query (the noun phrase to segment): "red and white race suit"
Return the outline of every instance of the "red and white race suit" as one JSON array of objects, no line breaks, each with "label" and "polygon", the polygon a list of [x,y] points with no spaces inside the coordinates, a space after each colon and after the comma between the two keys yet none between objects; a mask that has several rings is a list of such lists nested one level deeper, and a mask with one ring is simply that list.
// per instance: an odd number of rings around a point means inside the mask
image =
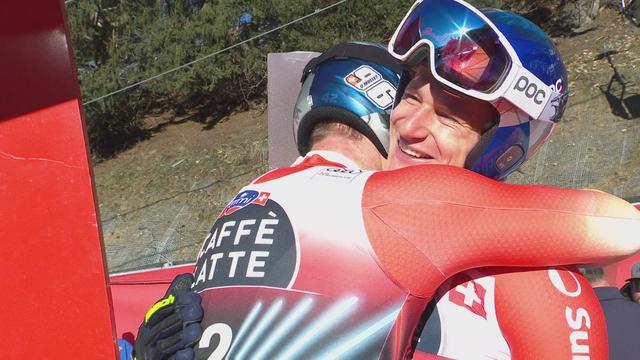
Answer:
[{"label": "red and white race suit", "polygon": [[640,213],[625,201],[601,192],[503,184],[463,169],[437,165],[414,166],[392,171],[375,172],[359,170],[345,157],[329,152],[312,152],[292,166],[268,172],[240,191],[220,214],[204,243],[196,262],[194,290],[202,294],[205,311],[202,337],[196,348],[197,358],[264,359],[404,359],[412,354],[422,313],[437,288],[448,278],[462,271],[483,266],[545,266],[575,263],[604,263],[633,253],[640,248],[640,241],[623,234],[640,234]]},{"label": "red and white race suit", "polygon": [[518,359],[525,358],[538,359],[543,358],[566,359],[608,359],[607,332],[605,319],[597,297],[589,283],[576,271],[561,268],[527,269],[499,268],[483,268],[466,271],[447,279],[436,294],[437,305],[423,330],[417,349],[454,359]]}]

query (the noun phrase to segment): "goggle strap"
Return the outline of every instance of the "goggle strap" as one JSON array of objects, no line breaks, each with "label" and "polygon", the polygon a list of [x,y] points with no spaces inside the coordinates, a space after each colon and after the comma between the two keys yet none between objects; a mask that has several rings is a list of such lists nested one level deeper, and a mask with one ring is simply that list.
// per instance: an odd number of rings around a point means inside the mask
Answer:
[{"label": "goggle strap", "polygon": [[534,118],[548,121],[552,121],[554,112],[550,106],[551,100],[556,98],[561,95],[557,93],[539,79],[532,73],[522,66],[518,66],[517,72],[506,89],[503,97],[510,102],[521,109],[530,116]]},{"label": "goggle strap", "polygon": [[305,67],[302,75],[301,82],[304,82],[308,74],[316,71],[317,67],[326,61],[333,59],[346,59],[353,58],[365,61],[369,61],[383,66],[391,70],[396,73],[400,73],[402,68],[395,58],[391,56],[385,48],[374,46],[369,44],[351,43],[342,43],[334,46],[327,50],[317,57],[313,58]]}]

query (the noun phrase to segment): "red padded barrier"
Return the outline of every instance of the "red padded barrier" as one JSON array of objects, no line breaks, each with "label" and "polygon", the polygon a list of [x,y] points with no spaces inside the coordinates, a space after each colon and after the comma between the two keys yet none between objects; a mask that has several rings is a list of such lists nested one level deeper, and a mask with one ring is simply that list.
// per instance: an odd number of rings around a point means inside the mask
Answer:
[{"label": "red padded barrier", "polygon": [[117,353],[106,273],[84,126],[81,113],[79,88],[65,18],[63,0],[4,1],[0,19],[0,80],[0,260],[0,287],[4,300],[0,318],[3,329],[0,338],[0,351],[3,359],[115,359]]}]

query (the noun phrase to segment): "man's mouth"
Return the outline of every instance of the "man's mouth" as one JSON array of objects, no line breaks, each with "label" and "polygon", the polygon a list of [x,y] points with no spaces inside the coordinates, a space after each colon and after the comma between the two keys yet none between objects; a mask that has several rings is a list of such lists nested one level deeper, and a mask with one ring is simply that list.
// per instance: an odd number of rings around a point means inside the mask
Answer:
[{"label": "man's mouth", "polygon": [[420,159],[433,159],[433,157],[427,154],[423,154],[411,149],[405,144],[404,145],[402,141],[398,140],[398,146],[401,151],[406,155],[413,158]]}]

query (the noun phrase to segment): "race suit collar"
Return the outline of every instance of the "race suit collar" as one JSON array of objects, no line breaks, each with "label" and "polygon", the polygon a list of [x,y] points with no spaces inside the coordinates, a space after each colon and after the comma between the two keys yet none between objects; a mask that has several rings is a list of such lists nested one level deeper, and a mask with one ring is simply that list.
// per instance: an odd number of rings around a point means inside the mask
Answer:
[{"label": "race suit collar", "polygon": [[354,169],[360,169],[351,159],[339,153],[331,151],[313,151],[308,153],[305,157],[299,157],[292,166],[288,167],[275,169],[263,175],[252,182],[252,184],[259,184],[281,178],[309,168],[317,166],[332,167]]},{"label": "race suit collar", "polygon": [[343,165],[347,168],[352,169],[359,169],[360,167],[352,160],[346,156],[340,153],[332,151],[320,150],[309,151],[304,157],[299,157],[293,164],[293,166],[297,165],[309,158],[315,155],[319,156],[325,159],[329,162],[338,163]]}]

